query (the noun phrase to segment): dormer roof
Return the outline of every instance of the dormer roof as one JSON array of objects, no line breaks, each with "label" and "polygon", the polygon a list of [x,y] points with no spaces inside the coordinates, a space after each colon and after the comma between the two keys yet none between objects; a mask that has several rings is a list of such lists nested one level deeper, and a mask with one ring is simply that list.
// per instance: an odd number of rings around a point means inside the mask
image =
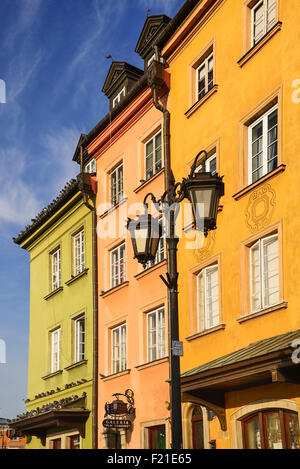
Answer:
[{"label": "dormer roof", "polygon": [[134,83],[138,81],[140,77],[145,73],[140,69],[125,62],[117,61],[113,61],[108,72],[106,79],[103,86],[102,91],[110,100],[126,80],[127,81]]},{"label": "dormer roof", "polygon": [[171,20],[168,16],[164,15],[154,15],[147,17],[145,22],[141,33],[136,46],[135,50],[144,60],[150,52],[154,41],[161,32]]}]

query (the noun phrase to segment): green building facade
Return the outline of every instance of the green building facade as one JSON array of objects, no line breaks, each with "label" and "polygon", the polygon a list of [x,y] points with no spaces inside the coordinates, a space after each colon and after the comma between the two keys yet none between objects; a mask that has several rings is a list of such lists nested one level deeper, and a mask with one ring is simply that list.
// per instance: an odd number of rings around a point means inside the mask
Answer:
[{"label": "green building facade", "polygon": [[57,198],[36,217],[14,241],[30,253],[30,323],[27,409],[27,413],[19,416],[12,421],[12,426],[27,436],[27,448],[32,449],[92,449],[93,370],[93,271],[92,244],[93,222],[92,201],[86,198],[91,207],[86,206],[77,180],[73,179],[61,192]]}]

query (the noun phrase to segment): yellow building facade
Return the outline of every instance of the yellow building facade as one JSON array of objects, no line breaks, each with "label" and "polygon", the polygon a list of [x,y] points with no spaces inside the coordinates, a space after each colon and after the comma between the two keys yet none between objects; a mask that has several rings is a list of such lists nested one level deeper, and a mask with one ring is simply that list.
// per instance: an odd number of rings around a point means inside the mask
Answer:
[{"label": "yellow building facade", "polygon": [[299,424],[300,394],[298,352],[300,332],[299,306],[300,286],[299,244],[296,238],[300,224],[298,211],[300,163],[297,156],[300,142],[299,128],[300,116],[300,63],[299,34],[300,8],[298,0],[201,0],[186,2],[172,21],[168,31],[157,43],[167,64],[171,79],[169,110],[171,114],[171,167],[177,181],[188,175],[195,157],[202,149],[207,151],[208,159],[202,163],[206,170],[224,176],[225,194],[220,201],[216,231],[210,231],[206,238],[196,233],[187,222],[182,230],[178,250],[180,339],[184,344],[184,355],[181,360],[181,375],[184,448],[300,448]]}]

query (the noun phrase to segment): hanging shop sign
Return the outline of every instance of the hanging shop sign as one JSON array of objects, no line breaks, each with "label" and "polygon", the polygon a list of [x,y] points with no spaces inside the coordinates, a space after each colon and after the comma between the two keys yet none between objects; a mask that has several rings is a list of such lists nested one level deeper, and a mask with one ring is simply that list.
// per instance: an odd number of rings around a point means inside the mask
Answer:
[{"label": "hanging shop sign", "polygon": [[[103,426],[106,428],[111,428],[128,429],[131,427],[132,423],[130,419],[130,416],[134,415],[135,411],[134,404],[134,395],[133,390],[127,389],[124,394],[118,392],[112,395],[116,398],[113,402],[105,404],[105,417],[110,417],[103,420]],[[127,402],[120,399],[120,396],[124,396],[126,398]]]}]

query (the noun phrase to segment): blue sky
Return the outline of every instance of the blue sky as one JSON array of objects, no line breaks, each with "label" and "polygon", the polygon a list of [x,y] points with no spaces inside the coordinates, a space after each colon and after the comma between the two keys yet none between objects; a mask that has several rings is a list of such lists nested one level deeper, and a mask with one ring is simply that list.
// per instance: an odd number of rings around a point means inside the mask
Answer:
[{"label": "blue sky", "polygon": [[0,417],[12,418],[25,409],[23,400],[27,394],[27,372],[29,317],[29,255],[13,243],[12,239],[44,206],[49,204],[69,179],[78,172],[78,166],[71,161],[80,133],[86,133],[108,112],[108,101],[101,91],[110,63],[104,56],[111,54],[114,60],[124,60],[143,69],[142,59],[133,51],[147,15],[147,9],[151,9],[151,14],[163,13],[173,17],[185,0],[115,0],[111,2],[104,0],[1,0],[0,5],[0,79],[6,82],[6,104],[0,103],[0,338],[6,342],[6,364],[0,363]]}]

